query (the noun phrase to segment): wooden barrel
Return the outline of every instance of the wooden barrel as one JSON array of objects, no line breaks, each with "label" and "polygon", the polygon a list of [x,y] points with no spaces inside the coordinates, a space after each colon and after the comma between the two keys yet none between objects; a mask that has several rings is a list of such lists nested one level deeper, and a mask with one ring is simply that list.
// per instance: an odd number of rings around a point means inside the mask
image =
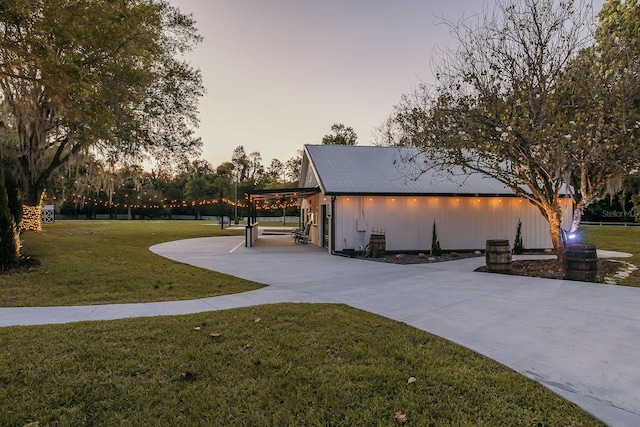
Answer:
[{"label": "wooden barrel", "polygon": [[565,250],[565,259],[564,263],[565,269],[565,278],[570,280],[595,282],[597,277],[597,255],[596,246],[589,244],[568,244]]},{"label": "wooden barrel", "polygon": [[386,251],[386,239],[384,234],[371,234],[370,239],[371,257],[377,257],[384,256]]},{"label": "wooden barrel", "polygon": [[490,272],[507,272],[511,271],[511,266],[512,258],[509,240],[486,240],[486,249],[485,256],[487,271]]}]

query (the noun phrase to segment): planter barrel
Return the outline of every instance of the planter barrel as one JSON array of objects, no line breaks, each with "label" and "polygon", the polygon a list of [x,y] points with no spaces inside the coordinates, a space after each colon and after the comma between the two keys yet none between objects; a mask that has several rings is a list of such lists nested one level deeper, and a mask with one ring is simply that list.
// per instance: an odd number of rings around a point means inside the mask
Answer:
[{"label": "planter barrel", "polygon": [[565,258],[564,262],[565,270],[565,278],[569,280],[595,282],[597,277],[597,253],[595,245],[587,244],[568,244],[565,250]]},{"label": "planter barrel", "polygon": [[485,259],[488,272],[496,272],[498,273],[511,271],[511,266],[512,258],[509,240],[487,240],[486,243]]},{"label": "planter barrel", "polygon": [[380,256],[384,256],[386,252],[386,238],[384,234],[371,234],[370,239],[370,243],[369,241],[371,252],[371,256],[376,258]]}]

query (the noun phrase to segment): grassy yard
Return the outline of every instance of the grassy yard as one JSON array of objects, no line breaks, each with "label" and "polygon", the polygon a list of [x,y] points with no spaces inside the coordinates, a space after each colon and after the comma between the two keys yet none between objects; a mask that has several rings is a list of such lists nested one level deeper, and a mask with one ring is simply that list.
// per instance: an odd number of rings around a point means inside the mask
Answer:
[{"label": "grassy yard", "polygon": [[[631,227],[617,226],[592,226],[590,225],[581,227],[581,233],[586,243],[594,244],[599,249],[617,251],[630,253],[634,256],[630,258],[623,258],[622,260],[633,264],[640,267],[640,227],[635,226]],[[640,287],[640,271],[636,271],[627,278],[618,282],[619,285]]]},{"label": "grassy yard", "polygon": [[381,317],[339,305],[280,304],[192,315],[0,329],[0,426],[37,425],[76,426],[102,425],[279,426],[383,426],[406,425],[427,426],[594,426],[602,424],[542,386],[489,359],[420,330]]},{"label": "grassy yard", "polygon": [[[536,383],[495,362],[452,343],[406,325],[341,305],[280,304],[191,315],[78,323],[63,325],[0,328],[0,425],[52,425],[61,426],[116,425],[357,426],[429,425],[588,426],[603,425],[580,409]],[[45,233],[25,235],[25,250],[42,264],[31,272],[0,277],[0,302],[4,305],[46,305],[182,299],[245,291],[262,285],[170,261],[149,252],[150,245],[170,240],[235,233],[195,221],[64,221],[45,226]],[[585,239],[600,248],[634,253],[631,262],[640,263],[640,228],[584,227]],[[626,280],[632,285],[640,281],[637,275]]]},{"label": "grassy yard", "polygon": [[28,233],[24,235],[23,255],[30,256],[39,264],[30,272],[0,276],[0,306],[47,306],[160,301],[197,298],[242,292],[258,288],[262,285],[242,279],[171,261],[152,253],[148,248],[157,243],[187,238],[237,234],[242,236],[242,231],[222,230],[217,226],[206,226],[204,221],[98,221],[74,220],[45,224],[43,233]]}]

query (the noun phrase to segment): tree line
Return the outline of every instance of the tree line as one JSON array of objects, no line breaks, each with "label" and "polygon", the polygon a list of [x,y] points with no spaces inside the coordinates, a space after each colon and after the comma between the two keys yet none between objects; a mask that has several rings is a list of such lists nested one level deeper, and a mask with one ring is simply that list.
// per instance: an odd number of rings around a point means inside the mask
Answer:
[{"label": "tree line", "polygon": [[[238,146],[233,152],[231,159],[215,167],[206,160],[198,159],[184,162],[172,170],[145,170],[141,165],[113,165],[92,155],[67,164],[60,168],[59,173],[48,181],[43,203],[55,205],[56,211],[65,216],[94,218],[99,214],[114,218],[126,215],[127,219],[169,217],[176,215],[188,215],[198,219],[204,215],[236,217],[246,215],[245,193],[253,190],[297,187],[301,162],[301,153],[284,162],[274,158],[268,166],[263,165],[260,153],[254,152],[247,154],[243,146]],[[279,200],[259,207],[267,214],[282,214],[283,209],[290,213],[295,213],[295,200]]]},{"label": "tree line", "polygon": [[[78,155],[58,168],[57,173],[47,180],[41,203],[54,205],[56,211],[65,216],[94,218],[98,214],[107,215],[111,218],[124,215],[129,219],[148,217],[155,218],[176,215],[189,215],[197,219],[204,215],[237,217],[247,213],[244,195],[250,191],[297,187],[301,169],[302,151],[284,162],[273,158],[268,165],[263,164],[260,152],[247,153],[243,145],[234,148],[230,161],[215,166],[203,159],[186,160],[172,168],[162,167],[149,171],[139,164],[117,163],[107,158],[93,154]],[[332,132],[321,139],[322,144],[357,145],[357,135],[353,129],[337,122],[330,127]],[[297,200],[276,200],[258,206],[267,215],[286,213],[296,214]]]}]

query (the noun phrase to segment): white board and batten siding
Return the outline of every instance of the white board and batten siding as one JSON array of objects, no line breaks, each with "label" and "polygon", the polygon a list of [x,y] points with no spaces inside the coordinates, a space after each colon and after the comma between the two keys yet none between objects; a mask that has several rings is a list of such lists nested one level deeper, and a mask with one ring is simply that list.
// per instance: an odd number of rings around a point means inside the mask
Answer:
[{"label": "white board and batten siding", "polygon": [[[386,249],[390,251],[428,251],[431,247],[433,224],[435,220],[440,247],[445,250],[472,250],[485,248],[487,239],[508,239],[513,246],[519,219],[522,223],[522,237],[525,248],[532,249],[552,248],[548,223],[541,214],[539,210],[525,199],[513,197],[494,197],[370,196],[337,196],[334,207],[335,251],[339,252],[345,249],[361,250],[369,241],[372,231],[381,230],[385,232]],[[567,209],[566,217],[570,218],[571,208],[569,198],[564,203]]]},{"label": "white board and batten siding", "polygon": [[[468,174],[458,167],[450,171],[430,168],[416,175],[411,175],[411,165],[402,159],[415,158],[415,164],[425,165],[431,160],[417,149],[408,147],[385,147],[306,145],[304,150],[299,187],[318,188],[318,194],[302,200],[303,222],[313,221],[311,241],[322,246],[321,234],[325,223],[329,223],[330,251],[341,252],[348,248],[359,252],[369,243],[372,230],[385,232],[386,249],[390,251],[428,251],[431,247],[433,224],[435,220],[440,245],[443,250],[469,250],[484,249],[489,239],[507,239],[513,245],[519,219],[522,223],[522,238],[525,249],[542,249],[552,247],[548,223],[538,209],[524,198],[514,197],[514,193],[497,180],[478,173]],[[568,228],[573,209],[570,198],[563,198],[564,218],[563,228]],[[324,222],[321,205],[331,205],[333,200],[332,220]]]}]

